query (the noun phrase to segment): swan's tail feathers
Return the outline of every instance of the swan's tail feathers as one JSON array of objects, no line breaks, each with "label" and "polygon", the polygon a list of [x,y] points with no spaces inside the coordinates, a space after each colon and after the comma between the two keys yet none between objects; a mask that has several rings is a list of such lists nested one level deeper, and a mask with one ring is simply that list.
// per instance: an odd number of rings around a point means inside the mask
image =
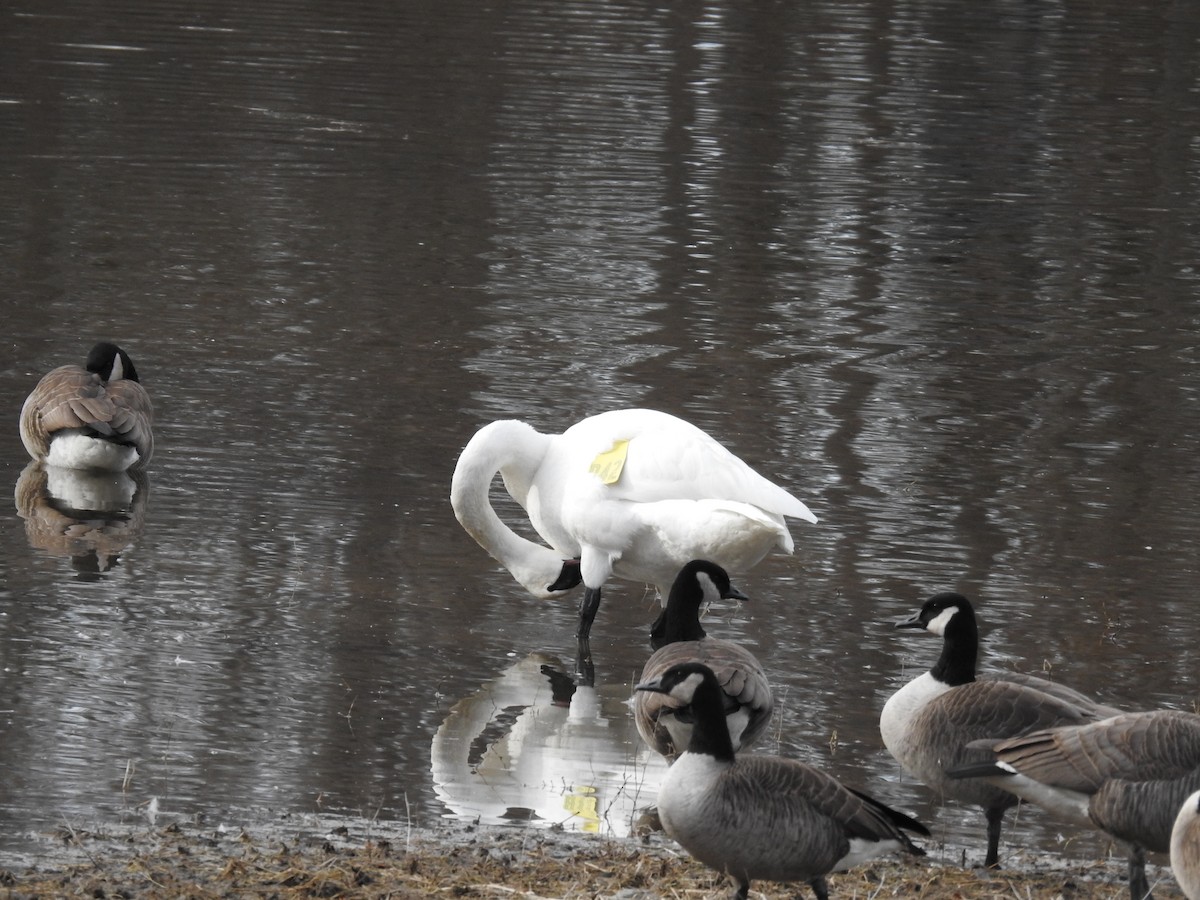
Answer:
[{"label": "swan's tail feathers", "polygon": [[803,520],[811,524],[818,524],[818,519],[804,503],[796,498],[788,494],[788,498],[792,501],[786,508],[779,510],[783,515]]}]

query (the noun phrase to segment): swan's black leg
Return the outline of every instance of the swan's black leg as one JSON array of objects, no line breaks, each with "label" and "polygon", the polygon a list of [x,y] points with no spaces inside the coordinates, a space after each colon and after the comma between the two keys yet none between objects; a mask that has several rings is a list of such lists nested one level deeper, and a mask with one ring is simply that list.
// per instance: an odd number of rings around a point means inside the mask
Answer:
[{"label": "swan's black leg", "polygon": [[588,641],[590,634],[590,630],[600,604],[601,596],[601,588],[585,587],[584,593],[579,610],[580,621],[577,636],[578,641]]},{"label": "swan's black leg", "polygon": [[590,649],[590,642],[586,639],[578,641],[576,662],[575,683],[577,687],[594,687],[594,666]]}]

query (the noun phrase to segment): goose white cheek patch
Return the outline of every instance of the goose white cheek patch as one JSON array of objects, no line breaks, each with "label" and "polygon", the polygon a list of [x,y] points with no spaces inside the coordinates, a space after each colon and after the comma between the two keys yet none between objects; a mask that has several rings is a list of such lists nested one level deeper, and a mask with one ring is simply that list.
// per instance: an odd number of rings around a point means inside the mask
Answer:
[{"label": "goose white cheek patch", "polygon": [[697,580],[700,585],[705,606],[709,605],[720,599],[720,593],[712,579],[706,572],[697,572]]},{"label": "goose white cheek patch", "polygon": [[698,673],[691,673],[671,690],[670,695],[685,703],[690,704],[694,696],[695,692],[703,681],[703,677]]},{"label": "goose white cheek patch", "polygon": [[953,617],[959,611],[957,606],[953,606],[944,610],[937,616],[929,622],[926,628],[928,632],[938,636],[944,636],[946,628]]}]

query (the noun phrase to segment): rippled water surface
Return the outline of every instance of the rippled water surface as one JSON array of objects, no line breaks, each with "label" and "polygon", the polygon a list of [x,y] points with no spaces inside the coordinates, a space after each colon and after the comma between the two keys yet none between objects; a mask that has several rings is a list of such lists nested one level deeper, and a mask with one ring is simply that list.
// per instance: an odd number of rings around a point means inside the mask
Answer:
[{"label": "rippled water surface", "polygon": [[[321,809],[431,823],[444,816],[547,823],[622,835],[651,800],[664,767],[640,744],[623,702],[644,661],[655,601],[638,585],[612,583],[593,633],[595,687],[573,684],[575,598],[534,601],[460,529],[446,499],[456,454],[482,423],[515,416],[551,432],[602,409],[646,405],[687,417],[804,500],[821,524],[793,523],[798,549],[736,576],[751,603],[716,611],[709,632],[747,643],[769,669],[780,706],[769,747],[815,763],[934,823],[951,856],[980,849],[980,815],[937,805],[883,752],[876,722],[886,696],[936,656],[936,639],[890,628],[933,591],[956,587],[979,601],[989,667],[1043,670],[1119,705],[1196,707],[1198,654],[1200,220],[1200,21],[1180,4],[570,2],[331,4],[16,3],[0,12],[0,408],[0,468],[14,499],[0,536],[0,849],[18,849],[30,833],[166,814],[245,824],[282,812]],[[16,434],[21,402],[44,370],[81,359],[102,336],[127,347],[157,405],[157,452],[143,483],[115,486],[123,512],[66,532]],[[1011,841],[1051,849],[1062,830],[1031,812]]]}]

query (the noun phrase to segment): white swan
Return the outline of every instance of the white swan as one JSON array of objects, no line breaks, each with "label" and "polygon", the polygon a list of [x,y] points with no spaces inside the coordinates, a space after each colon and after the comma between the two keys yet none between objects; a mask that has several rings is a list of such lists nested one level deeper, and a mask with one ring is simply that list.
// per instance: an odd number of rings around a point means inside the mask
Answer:
[{"label": "white swan", "polygon": [[[690,560],[704,557],[735,573],[757,564],[773,546],[790,553],[794,547],[784,516],[817,522],[805,504],[763,477],[699,428],[668,414],[642,408],[610,411],[582,420],[560,435],[542,434],[524,422],[504,419],[481,428],[466,445],[457,463],[451,485],[451,503],[462,527],[537,598],[584,583],[578,638],[586,642],[600,599],[601,587],[611,576],[654,585],[664,598],[680,568]],[[489,500],[490,484],[497,473],[549,548],[519,536],[498,517]]]}]

